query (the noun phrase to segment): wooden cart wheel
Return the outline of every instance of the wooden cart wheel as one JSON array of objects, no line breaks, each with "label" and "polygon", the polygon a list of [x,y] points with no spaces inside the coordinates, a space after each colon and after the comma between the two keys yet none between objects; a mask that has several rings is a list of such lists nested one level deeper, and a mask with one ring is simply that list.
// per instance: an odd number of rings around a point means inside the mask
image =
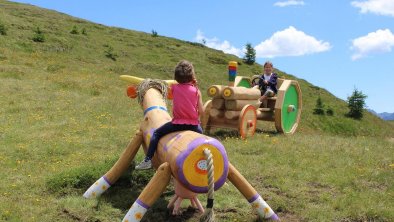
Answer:
[{"label": "wooden cart wheel", "polygon": [[245,139],[254,135],[256,128],[256,126],[257,116],[255,107],[251,105],[245,105],[241,111],[239,119],[239,131],[242,139]]},{"label": "wooden cart wheel", "polygon": [[209,133],[210,128],[209,123],[209,115],[212,105],[212,100],[209,100],[204,104],[203,109],[204,107],[204,112],[202,116],[201,122],[201,126],[204,130],[205,131],[207,132],[205,133]]},{"label": "wooden cart wheel", "polygon": [[297,81],[293,80],[284,80],[284,81],[278,91],[277,97],[275,105],[275,126],[278,131],[287,134],[293,134],[296,130],[298,126],[302,109],[302,96],[300,87]]}]

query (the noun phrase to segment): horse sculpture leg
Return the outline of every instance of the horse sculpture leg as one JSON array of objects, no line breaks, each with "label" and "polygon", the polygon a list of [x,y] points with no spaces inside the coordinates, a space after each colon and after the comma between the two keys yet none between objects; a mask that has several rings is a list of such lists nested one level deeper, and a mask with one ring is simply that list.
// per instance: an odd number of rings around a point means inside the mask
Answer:
[{"label": "horse sculpture leg", "polygon": [[242,194],[248,201],[257,212],[260,218],[270,219],[271,220],[278,221],[279,219],[278,217],[269,206],[257,192],[250,184],[237,170],[230,162],[229,164],[229,169],[228,178],[231,182]]},{"label": "horse sculpture leg", "polygon": [[146,212],[154,203],[160,196],[164,191],[170,181],[171,175],[171,171],[169,163],[165,162],[166,163],[161,164],[157,170],[155,174],[148,184],[144,189],[137,199],[133,204],[124,218],[122,222],[139,222],[142,218]]},{"label": "horse sculpture leg", "polygon": [[141,131],[138,131],[131,141],[129,143],[127,147],[113,167],[103,176],[98,180],[82,195],[86,198],[92,198],[100,196],[104,192],[113,184],[115,183],[130,164],[134,158],[143,140],[143,136]]}]

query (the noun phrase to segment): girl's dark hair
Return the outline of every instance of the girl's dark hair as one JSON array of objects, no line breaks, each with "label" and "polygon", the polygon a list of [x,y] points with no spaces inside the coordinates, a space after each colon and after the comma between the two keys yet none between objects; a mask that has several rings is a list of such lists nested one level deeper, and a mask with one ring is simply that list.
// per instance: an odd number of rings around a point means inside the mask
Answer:
[{"label": "girl's dark hair", "polygon": [[175,68],[174,79],[179,83],[184,83],[191,82],[195,77],[194,68],[191,62],[190,62],[186,60],[181,60],[177,65]]},{"label": "girl's dark hair", "polygon": [[271,65],[269,66],[273,67],[273,65],[271,61],[267,61],[265,62],[263,67],[266,67],[266,65]]}]

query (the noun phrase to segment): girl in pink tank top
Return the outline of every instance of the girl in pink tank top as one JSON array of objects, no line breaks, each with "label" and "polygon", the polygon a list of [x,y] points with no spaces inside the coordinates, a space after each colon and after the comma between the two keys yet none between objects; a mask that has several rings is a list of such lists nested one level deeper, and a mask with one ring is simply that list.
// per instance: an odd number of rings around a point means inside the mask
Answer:
[{"label": "girl in pink tank top", "polygon": [[203,107],[201,94],[198,88],[193,65],[189,61],[183,60],[176,65],[174,78],[179,84],[172,85],[171,90],[173,97],[173,119],[155,130],[155,131],[151,138],[147,154],[144,160],[134,168],[139,169],[149,169],[152,167],[151,160],[153,157],[160,139],[167,134],[177,131],[191,130],[202,134],[202,129],[199,123],[199,118],[203,113]]}]

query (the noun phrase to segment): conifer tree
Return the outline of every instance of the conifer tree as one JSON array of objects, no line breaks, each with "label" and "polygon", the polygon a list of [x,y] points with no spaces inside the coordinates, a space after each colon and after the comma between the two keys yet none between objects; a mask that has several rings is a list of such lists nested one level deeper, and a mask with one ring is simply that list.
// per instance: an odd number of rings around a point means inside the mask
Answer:
[{"label": "conifer tree", "polygon": [[320,115],[324,115],[325,113],[324,109],[324,105],[322,101],[320,95],[316,101],[316,105],[314,109],[313,110],[313,114]]},{"label": "conifer tree", "polygon": [[348,98],[348,105],[349,111],[347,114],[347,116],[358,120],[362,119],[363,115],[363,111],[365,107],[365,100],[367,97],[366,95],[356,89],[355,88],[351,96],[349,97]]},{"label": "conifer tree", "polygon": [[247,43],[245,47],[246,48],[245,57],[244,55],[243,61],[247,64],[251,65],[255,63],[256,56],[256,52],[255,50],[250,43]]}]

